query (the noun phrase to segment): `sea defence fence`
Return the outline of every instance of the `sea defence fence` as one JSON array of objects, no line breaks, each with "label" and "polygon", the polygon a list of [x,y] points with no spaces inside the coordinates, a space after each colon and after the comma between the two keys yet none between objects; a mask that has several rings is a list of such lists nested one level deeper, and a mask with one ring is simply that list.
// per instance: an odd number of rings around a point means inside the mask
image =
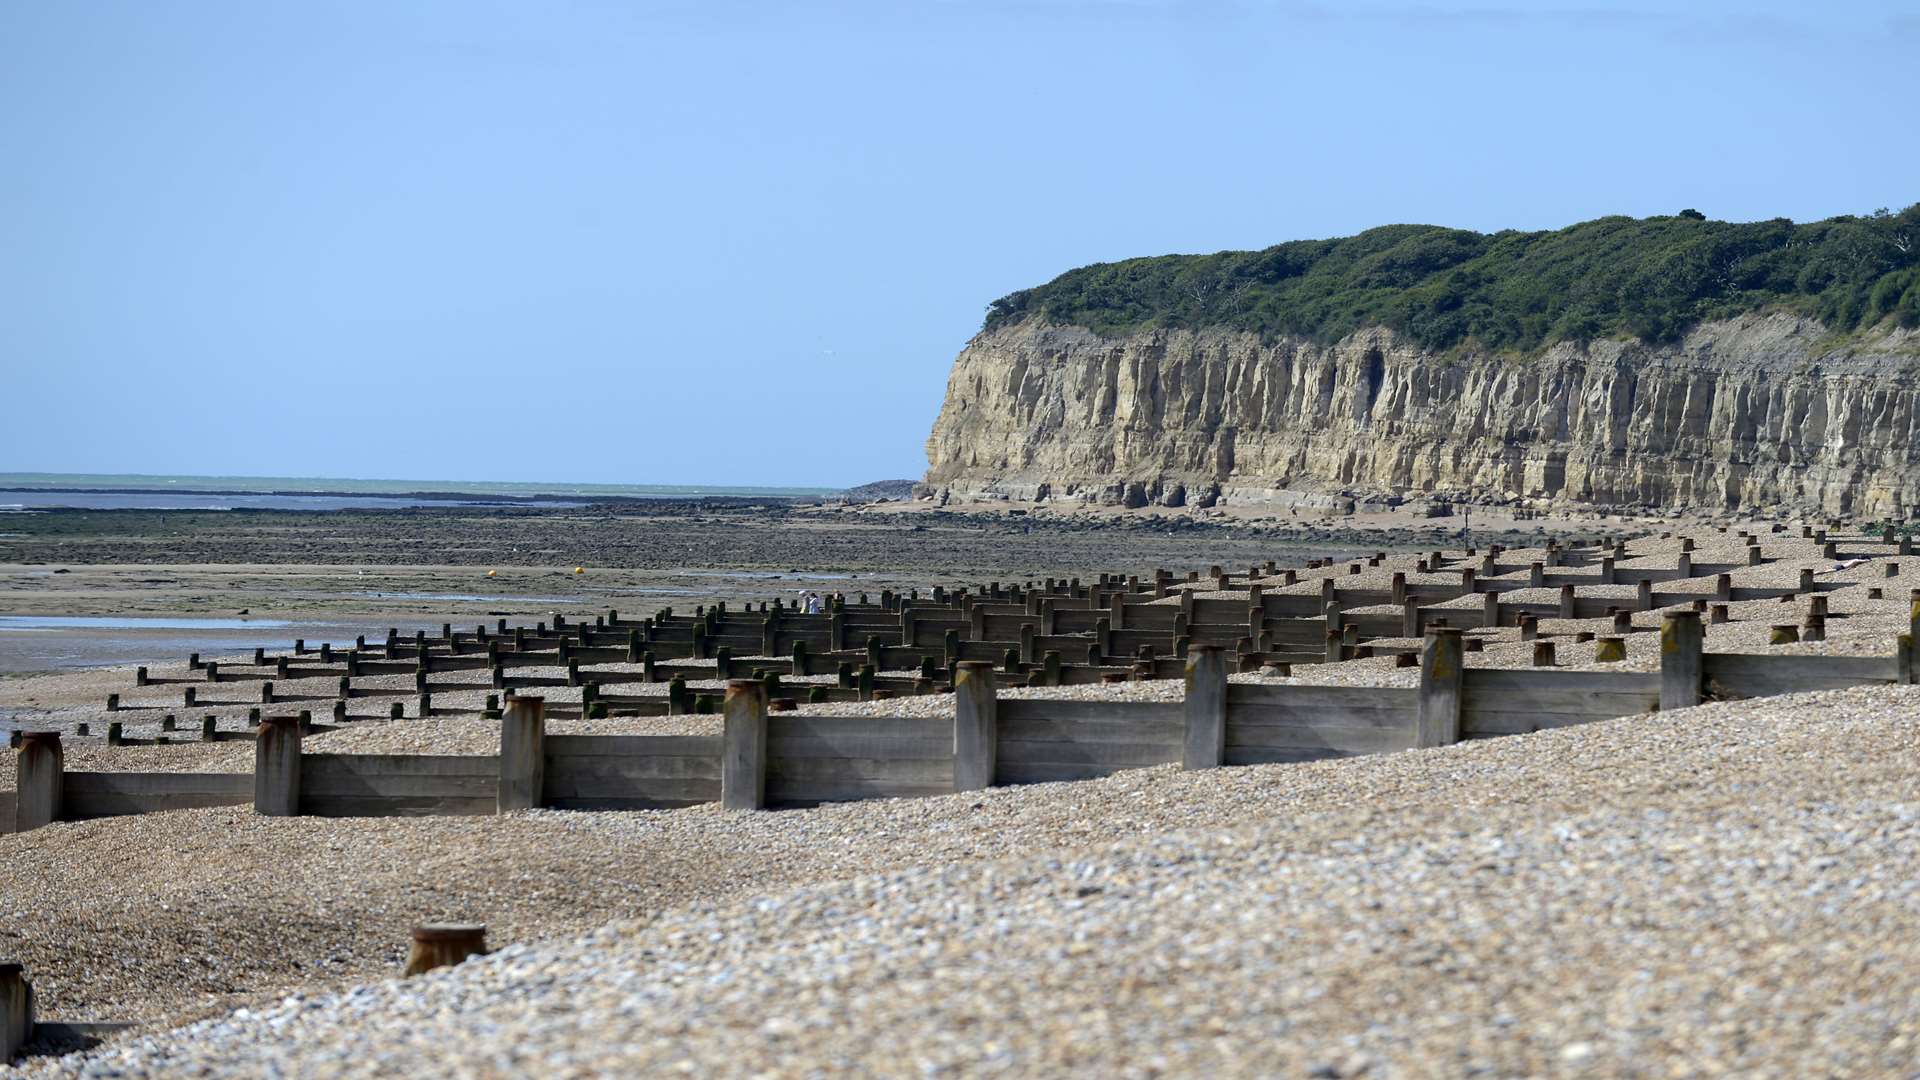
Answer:
[{"label": "sea defence fence", "polygon": [[540,807],[592,810],[670,809],[716,801],[733,810],[943,794],[999,785],[1089,779],[1130,768],[1179,763],[1188,769],[1325,759],[1449,744],[1732,699],[1878,683],[1914,683],[1914,633],[1899,636],[1893,657],[1853,657],[1707,653],[1700,614],[1685,609],[1664,615],[1659,673],[1467,668],[1460,628],[1431,627],[1421,641],[1418,689],[1230,682],[1225,650],[1201,644],[1188,649],[1184,698],[1173,701],[1000,699],[992,667],[976,660],[959,664],[953,717],[821,716],[769,712],[765,682],[735,679],[726,688],[721,736],[547,734],[545,702],[533,696],[510,697],[503,712],[498,755],[304,754],[298,717],[268,716],[259,727],[252,774],[118,773],[66,771],[57,733],[29,733],[21,740],[13,828],[23,832],[54,822],[195,807],[248,805],[265,815],[370,816],[476,815]]},{"label": "sea defence fence", "polygon": [[[963,662],[988,662],[997,686],[1039,686],[1181,677],[1193,646],[1224,647],[1231,670],[1288,673],[1294,666],[1397,653],[1410,665],[1425,629],[1518,626],[1527,637],[1541,619],[1614,617],[1617,633],[1632,632],[1631,615],[1686,603],[1719,622],[1737,601],[1806,598],[1805,634],[1823,633],[1826,585],[1805,569],[1795,587],[1735,587],[1733,571],[1766,562],[1761,535],[1743,532],[1747,555],[1739,564],[1696,564],[1686,549],[1668,567],[1629,566],[1619,540],[1546,548],[1543,558],[1522,564],[1499,549],[1422,555],[1413,573],[1395,572],[1386,586],[1351,587],[1340,581],[1384,562],[1385,552],[1358,560],[1306,587],[1298,574],[1339,569],[1326,559],[1296,571],[1255,565],[1239,576],[1217,566],[1179,579],[1163,568],[1146,577],[1103,574],[1085,586],[1077,579],[904,595],[829,597],[829,611],[809,615],[775,601],[755,611],[716,605],[628,620],[614,610],[587,620],[556,615],[531,627],[495,624],[359,640],[350,648],[298,643],[286,654],[256,649],[250,663],[190,659],[186,678],[137,677],[138,703],[110,694],[107,709],[139,720],[164,712],[161,735],[123,740],[118,720],[107,723],[109,743],[186,739],[173,712],[220,706],[292,706],[309,714],[309,732],[360,720],[424,716],[498,716],[501,696],[560,686],[579,688],[579,704],[548,703],[550,717],[648,715],[720,711],[723,692],[687,682],[770,676],[770,707],[949,691]],[[1831,539],[1807,529],[1835,558],[1870,545],[1866,538]],[[1911,551],[1911,541],[1887,534],[1871,545],[1874,555]],[[202,739],[248,738],[248,732],[222,731],[210,715],[199,724]],[[481,705],[453,705],[449,694],[494,690]],[[780,676],[833,676],[832,684],[779,685]],[[179,702],[151,702],[148,688],[176,686]],[[668,682],[665,695],[621,688]],[[1593,587],[1633,586],[1631,598]],[[334,682],[329,692],[311,689],[322,678]],[[392,676],[411,676],[412,686],[394,686]]]}]

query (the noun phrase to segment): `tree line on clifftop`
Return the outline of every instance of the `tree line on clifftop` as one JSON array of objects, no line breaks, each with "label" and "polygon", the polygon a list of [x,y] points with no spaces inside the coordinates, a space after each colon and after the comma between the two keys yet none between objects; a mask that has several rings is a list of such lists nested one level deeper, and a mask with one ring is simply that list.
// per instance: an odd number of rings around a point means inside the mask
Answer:
[{"label": "tree line on clifftop", "polygon": [[1672,342],[1698,322],[1770,309],[1811,315],[1843,334],[1880,325],[1920,326],[1920,202],[1905,209],[1798,224],[1784,218],[1743,224],[1708,220],[1697,211],[1650,218],[1606,217],[1553,231],[1480,233],[1425,225],[1389,225],[1342,239],[1293,241],[1261,250],[1140,258],[1073,269],[1045,285],[1013,293],[992,303],[984,326],[989,330],[1038,315],[1112,336],[1152,328],[1220,328],[1331,341],[1364,327],[1385,326],[1436,352],[1467,345],[1505,352],[1528,352],[1553,343],[1630,335],[1651,342]]}]

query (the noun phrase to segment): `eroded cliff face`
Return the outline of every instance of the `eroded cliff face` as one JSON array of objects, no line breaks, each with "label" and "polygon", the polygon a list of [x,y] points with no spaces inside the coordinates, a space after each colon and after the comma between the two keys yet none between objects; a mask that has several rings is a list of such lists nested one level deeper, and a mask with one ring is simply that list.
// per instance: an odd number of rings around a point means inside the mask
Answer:
[{"label": "eroded cliff face", "polygon": [[960,353],[928,445],[928,484],[957,494],[1115,502],[1317,503],[1338,492],[1707,508],[1819,507],[1837,513],[1904,515],[1920,507],[1920,334],[1901,331],[1826,349],[1821,325],[1783,314],[1704,324],[1674,347],[1615,341],[1558,345],[1534,359],[1429,355],[1382,330],[1358,333],[1330,346],[1226,332],[1152,331],[1114,339],[1036,320],[980,334]]}]

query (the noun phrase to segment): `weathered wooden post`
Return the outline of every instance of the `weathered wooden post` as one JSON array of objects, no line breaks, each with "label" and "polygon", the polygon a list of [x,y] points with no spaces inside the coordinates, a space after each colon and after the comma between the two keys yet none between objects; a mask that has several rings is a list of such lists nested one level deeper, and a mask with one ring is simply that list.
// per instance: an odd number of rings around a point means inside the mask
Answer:
[{"label": "weathered wooden post", "polygon": [[991,663],[977,661],[959,662],[955,688],[954,768],[955,790],[961,792],[983,789],[992,785],[997,759],[997,701],[995,680]]},{"label": "weathered wooden post", "polygon": [[1814,571],[1809,568],[1804,568],[1799,571],[1798,582],[1798,592],[1810,592],[1814,587]]},{"label": "weathered wooden post", "polygon": [[544,782],[544,699],[536,696],[513,696],[508,698],[501,722],[501,737],[498,769],[497,810],[502,813],[536,808],[541,805]]},{"label": "weathered wooden post", "polygon": [[23,965],[16,963],[0,963],[0,1068],[4,1068],[16,1057],[31,1038],[34,1022],[32,989],[26,978]]},{"label": "weathered wooden post", "polygon": [[1800,640],[1797,624],[1778,624],[1770,627],[1768,644],[1773,645],[1779,645],[1796,643]]},{"label": "weathered wooden post", "polygon": [[484,924],[424,924],[412,930],[410,951],[403,975],[410,977],[441,967],[457,965],[474,956],[487,954]]},{"label": "weathered wooden post", "polygon": [[1020,658],[1023,663],[1030,664],[1037,662],[1037,657],[1035,651],[1035,629],[1031,623],[1023,623],[1020,628],[1019,639]]},{"label": "weathered wooden post", "polygon": [[1916,642],[1920,642],[1920,589],[1913,589],[1910,593],[1910,621],[1909,632],[1914,638]]},{"label": "weathered wooden post", "polygon": [[1575,586],[1568,584],[1564,584],[1560,587],[1559,606],[1559,617],[1563,619],[1572,619],[1577,618],[1577,603]]},{"label": "weathered wooden post", "polygon": [[1555,644],[1551,641],[1536,640],[1533,644],[1532,661],[1532,667],[1551,667],[1555,665]]},{"label": "weathered wooden post", "polygon": [[256,735],[254,808],[257,814],[268,816],[297,816],[299,809],[301,762],[301,730],[298,716],[264,717]]},{"label": "weathered wooden post", "polygon": [[59,734],[55,732],[22,732],[17,758],[15,832],[26,832],[58,821],[63,814],[64,754]]},{"label": "weathered wooden post", "polygon": [[1696,611],[1682,610],[1667,613],[1663,620],[1661,635],[1661,683],[1660,708],[1665,711],[1699,705],[1703,698],[1703,654],[1704,628]]},{"label": "weathered wooden post", "polygon": [[1490,628],[1499,626],[1501,621],[1501,604],[1497,593],[1489,592],[1483,594],[1482,611],[1482,626]]},{"label": "weathered wooden post", "polygon": [[1224,763],[1227,674],[1222,650],[1216,646],[1196,645],[1189,648],[1185,674],[1183,768],[1191,770],[1218,767]]},{"label": "weathered wooden post", "polygon": [[1529,575],[1528,586],[1535,588],[1545,587],[1544,563],[1537,561],[1529,564]]},{"label": "weathered wooden post", "polygon": [[1452,744],[1460,741],[1462,692],[1464,673],[1463,637],[1459,628],[1435,627],[1428,630],[1423,640],[1416,723],[1416,747],[1432,747]]},{"label": "weathered wooden post", "polygon": [[727,686],[724,701],[722,772],[722,807],[728,810],[756,810],[764,807],[767,749],[767,699],[764,683],[752,680],[730,680]]},{"label": "weathered wooden post", "polygon": [[1422,624],[1421,611],[1417,600],[1404,600],[1402,611],[1402,632],[1401,636],[1411,638],[1420,636]]}]

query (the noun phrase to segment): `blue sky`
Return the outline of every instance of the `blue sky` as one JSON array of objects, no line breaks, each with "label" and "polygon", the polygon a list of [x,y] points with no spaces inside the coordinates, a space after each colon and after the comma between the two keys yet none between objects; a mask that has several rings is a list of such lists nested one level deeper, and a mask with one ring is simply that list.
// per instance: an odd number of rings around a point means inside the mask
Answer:
[{"label": "blue sky", "polygon": [[1555,227],[1607,213],[1816,218],[1920,201],[1920,128],[1913,105],[1920,18],[1898,3],[1446,4],[1013,0],[979,3],[98,3],[4,0],[0,29],[0,469],[626,482],[845,484],[918,474],[951,359],[994,298],[1090,261],[1250,247],[1407,221],[1481,229]]}]

